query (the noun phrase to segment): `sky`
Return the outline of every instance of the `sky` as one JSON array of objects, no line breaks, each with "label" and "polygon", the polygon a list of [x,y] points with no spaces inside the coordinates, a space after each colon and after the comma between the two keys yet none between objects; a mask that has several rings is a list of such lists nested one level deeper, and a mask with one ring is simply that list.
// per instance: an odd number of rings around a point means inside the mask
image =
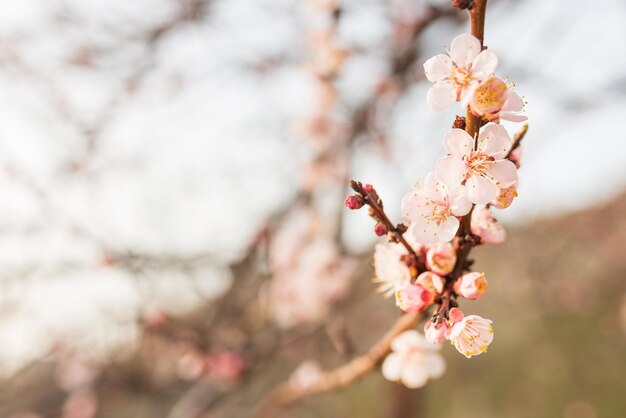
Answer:
[{"label": "sky", "polygon": [[[155,304],[181,314],[220,295],[233,281],[228,265],[239,260],[266,219],[294,198],[301,169],[313,151],[299,136],[296,121],[311,112],[314,85],[303,65],[304,28],[312,24],[303,6],[288,0],[216,0],[195,16],[189,1],[159,0],[126,1],[122,0],[0,0],[0,197],[0,341],[0,375],[9,375],[30,360],[44,355],[56,341],[68,341],[95,356],[105,356],[118,347],[130,347],[139,337],[135,319]],[[500,218],[510,225],[600,204],[625,190],[626,139],[618,126],[626,111],[626,5],[621,0],[601,0],[592,7],[581,0],[493,0],[489,5],[485,43],[500,56],[500,73],[517,83],[516,91],[526,99],[530,128],[526,138],[518,199]],[[365,141],[357,146],[350,164],[354,177],[376,185],[391,214],[398,218],[400,199],[443,153],[442,139],[455,113],[434,113],[424,103],[428,86],[417,65],[415,80],[392,111],[387,150]],[[385,49],[392,32],[391,18],[423,11],[426,1],[380,0],[346,0],[338,36],[343,44],[359,50],[347,61],[336,85],[349,106],[357,107],[371,94],[379,77],[389,71]],[[427,58],[437,53],[455,36],[467,31],[467,22],[443,19],[427,29],[417,45]],[[363,214],[347,217],[342,236],[348,248],[363,252],[373,245],[370,220]],[[110,264],[110,254],[125,254],[125,263]]]}]

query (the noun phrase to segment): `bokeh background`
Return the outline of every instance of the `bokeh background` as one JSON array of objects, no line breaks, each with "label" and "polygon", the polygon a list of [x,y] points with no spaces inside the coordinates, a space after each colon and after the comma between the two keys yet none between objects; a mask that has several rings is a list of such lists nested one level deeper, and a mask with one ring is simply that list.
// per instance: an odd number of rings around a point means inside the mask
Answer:
[{"label": "bokeh background", "polygon": [[[314,360],[325,369],[341,364],[376,340],[399,314],[391,302],[375,294],[370,259],[376,240],[367,214],[346,211],[342,205],[350,177],[376,185],[391,217],[399,220],[399,200],[444,152],[441,140],[455,112],[437,113],[426,107],[423,62],[468,28],[466,13],[450,8],[448,1],[406,0],[1,0],[0,17],[0,412],[1,418],[186,418],[247,417],[270,387],[289,377],[301,362]],[[498,217],[508,228],[508,242],[476,250],[476,268],[486,271],[491,293],[471,306],[471,312],[492,318],[497,335],[488,355],[468,360],[446,346],[447,374],[421,390],[411,392],[384,380],[377,372],[345,390],[306,401],[281,412],[284,417],[536,417],[597,418],[626,416],[626,168],[626,138],[622,125],[626,109],[626,5],[622,0],[490,0],[484,42],[500,56],[499,73],[514,81],[527,102],[530,129],[524,143],[518,200]]]}]

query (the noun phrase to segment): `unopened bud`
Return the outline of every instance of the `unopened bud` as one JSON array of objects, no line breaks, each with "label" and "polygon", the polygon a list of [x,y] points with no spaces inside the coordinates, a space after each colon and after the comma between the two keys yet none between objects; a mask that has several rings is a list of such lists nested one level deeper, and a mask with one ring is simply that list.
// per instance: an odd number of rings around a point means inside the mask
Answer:
[{"label": "unopened bud", "polygon": [[374,232],[375,232],[377,236],[382,236],[386,235],[389,231],[387,226],[381,222],[377,222],[374,228]]},{"label": "unopened bud", "polygon": [[472,0],[451,0],[451,6],[456,8],[460,10],[464,10],[470,7],[472,3]]},{"label": "unopened bud", "polygon": [[362,196],[358,195],[351,195],[346,198],[345,203],[346,207],[347,207],[352,210],[356,210],[359,209],[364,206],[365,202]]}]

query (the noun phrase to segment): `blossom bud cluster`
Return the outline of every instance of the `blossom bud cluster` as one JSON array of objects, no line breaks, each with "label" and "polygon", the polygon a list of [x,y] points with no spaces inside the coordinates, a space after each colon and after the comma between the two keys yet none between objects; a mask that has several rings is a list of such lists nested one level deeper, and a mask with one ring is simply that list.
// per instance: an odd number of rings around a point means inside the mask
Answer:
[{"label": "blossom bud cluster", "polygon": [[[484,273],[468,271],[472,263],[467,258],[468,251],[475,245],[504,242],[507,233],[492,215],[491,208],[504,209],[510,206],[517,195],[517,172],[521,156],[520,133],[512,139],[500,120],[516,122],[527,120],[521,113],[524,106],[522,99],[502,80],[494,74],[499,59],[492,50],[482,48],[480,40],[468,33],[453,39],[447,55],[440,54],[426,61],[424,68],[428,80],[433,83],[427,95],[426,103],[436,111],[448,110],[458,101],[468,112],[467,120],[458,116],[453,128],[444,135],[443,142],[446,154],[436,162],[434,168],[405,195],[401,204],[401,212],[406,221],[403,228],[395,228],[388,241],[377,245],[374,253],[375,282],[379,284],[378,290],[387,297],[394,296],[396,305],[405,312],[423,312],[435,305],[434,316],[424,325],[424,336],[413,330],[407,331],[395,338],[391,344],[392,351],[383,364],[383,374],[389,380],[401,382],[410,388],[424,385],[428,379],[440,377],[445,368],[436,345],[448,341],[463,355],[469,358],[486,352],[493,339],[492,321],[476,315],[465,315],[458,307],[459,299],[476,300],[486,293],[488,284]],[[346,198],[346,206],[355,210],[368,203],[372,215],[371,199],[366,191],[355,188],[357,195]],[[388,235],[388,226],[377,213],[373,217],[378,220],[375,231],[378,236]],[[468,118],[472,118],[474,128],[469,128]],[[468,7],[462,1],[457,7]]]}]

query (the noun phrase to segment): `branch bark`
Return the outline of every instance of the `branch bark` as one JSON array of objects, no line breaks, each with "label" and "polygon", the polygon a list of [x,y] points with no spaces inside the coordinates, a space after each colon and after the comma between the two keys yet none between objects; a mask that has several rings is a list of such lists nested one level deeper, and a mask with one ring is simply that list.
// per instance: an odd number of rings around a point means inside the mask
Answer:
[{"label": "branch bark", "polygon": [[390,352],[392,340],[398,335],[406,330],[413,328],[420,320],[420,313],[406,313],[398,319],[387,333],[364,354],[355,358],[346,364],[330,371],[323,373],[316,383],[306,387],[298,386],[289,380],[276,387],[266,395],[257,410],[255,416],[259,418],[275,417],[275,413],[283,406],[309,396],[326,392],[345,386],[357,380],[369,372]]}]

